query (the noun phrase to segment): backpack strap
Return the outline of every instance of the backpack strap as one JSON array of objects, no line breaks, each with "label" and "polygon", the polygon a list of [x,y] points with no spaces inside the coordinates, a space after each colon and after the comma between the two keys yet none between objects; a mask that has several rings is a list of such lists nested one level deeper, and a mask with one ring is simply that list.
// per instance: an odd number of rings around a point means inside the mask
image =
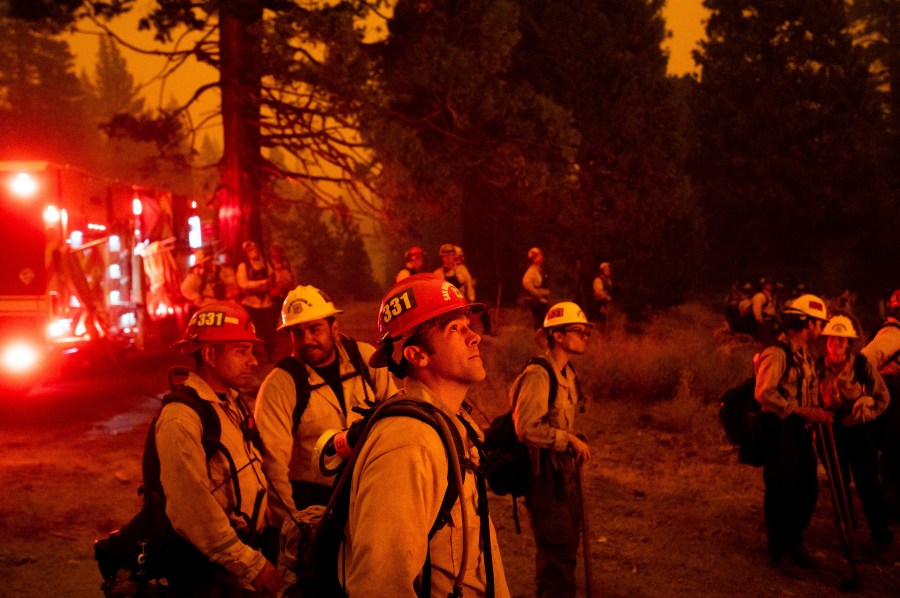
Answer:
[{"label": "backpack strap", "polygon": [[856,381],[863,385],[864,388],[867,393],[871,393],[874,387],[874,378],[869,371],[869,362],[865,355],[859,353],[855,355],[854,362],[854,374]]},{"label": "backpack strap", "polygon": [[[478,496],[477,513],[479,517],[481,542],[484,552],[484,557],[486,577],[486,596],[493,597],[495,582],[494,578],[492,546],[490,534],[489,506],[485,476],[475,467],[474,472]],[[467,431],[467,435],[479,451],[480,456],[484,458],[483,443],[471,424],[465,417],[458,415],[457,417]],[[517,504],[513,495],[514,513],[514,518],[518,526]]]},{"label": "backpack strap", "polygon": [[[552,408],[558,394],[558,381],[555,372],[549,362],[542,356],[536,356],[528,359],[526,363],[526,368],[530,365],[540,365],[546,372],[549,379],[549,385],[548,408]],[[515,395],[517,395],[519,389],[517,388]]]},{"label": "backpack strap", "polygon": [[[201,444],[205,452],[207,462],[220,447],[221,424],[213,407],[209,402],[202,400],[192,388],[182,385],[176,385],[162,398],[162,406],[175,402],[184,404],[196,412],[200,419],[201,425]],[[144,495],[145,499],[153,492],[162,490],[160,479],[160,463],[155,438],[156,425],[159,418],[159,413],[152,421],[145,442],[142,460],[142,473],[143,483],[138,493]]]},{"label": "backpack strap", "polygon": [[[355,424],[362,427],[344,467],[338,475],[331,498],[322,516],[323,524],[318,525],[311,541],[311,550],[315,550],[329,541],[325,536],[330,530],[342,533],[349,512],[349,488],[357,458],[375,422],[385,417],[404,416],[420,420],[435,429],[443,444],[448,460],[448,485],[437,517],[428,534],[429,541],[450,519],[450,511],[458,499],[463,482],[466,468],[471,467],[460,435],[449,417],[432,404],[401,398],[396,395],[391,399],[381,403],[367,412],[365,418]],[[421,596],[430,596],[430,547],[423,567]],[[466,569],[468,539],[464,533],[463,540],[464,547],[462,561],[454,583],[461,590],[461,581]],[[467,506],[461,502],[463,518],[467,519]]]},{"label": "backpack strap", "polygon": [[[277,362],[275,367],[284,370],[290,375],[294,382],[295,388],[296,401],[292,416],[292,433],[296,430],[305,410],[308,405],[313,388],[309,381],[306,367],[300,360],[293,356],[288,355]],[[316,386],[317,389],[325,384]]]},{"label": "backpack strap", "polygon": [[[798,367],[798,366],[793,357],[793,348],[787,343],[782,341],[776,340],[766,346],[766,348],[771,347],[777,347],[783,351],[785,355],[786,363],[785,370],[782,375],[782,380],[786,377],[791,368]],[[797,380],[797,396],[799,401],[802,395],[802,375],[798,375]]]},{"label": "backpack strap", "polygon": [[213,405],[208,401],[201,399],[195,389],[185,385],[179,385],[174,387],[163,397],[162,402],[163,407],[171,403],[178,403],[185,404],[196,412],[200,418],[202,430],[201,443],[207,456],[207,461],[221,446],[221,423]]},{"label": "backpack strap", "polygon": [[357,341],[350,337],[343,335],[339,337],[341,344],[348,355],[349,361],[352,364],[358,375],[362,376],[364,383],[364,388],[367,384],[374,394],[375,386],[371,372],[361,355]]}]

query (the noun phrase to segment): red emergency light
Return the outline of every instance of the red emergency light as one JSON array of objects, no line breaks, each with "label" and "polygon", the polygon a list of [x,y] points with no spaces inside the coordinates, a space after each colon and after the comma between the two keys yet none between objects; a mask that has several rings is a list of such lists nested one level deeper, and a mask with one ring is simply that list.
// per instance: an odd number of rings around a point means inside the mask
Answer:
[{"label": "red emergency light", "polygon": [[34,177],[27,173],[18,173],[12,177],[9,183],[10,190],[13,195],[22,199],[29,199],[35,196],[38,190],[38,182]]},{"label": "red emergency light", "polygon": [[39,360],[40,354],[36,346],[32,343],[21,341],[14,341],[4,347],[0,361],[7,372],[13,374],[23,374],[31,371],[37,364]]}]

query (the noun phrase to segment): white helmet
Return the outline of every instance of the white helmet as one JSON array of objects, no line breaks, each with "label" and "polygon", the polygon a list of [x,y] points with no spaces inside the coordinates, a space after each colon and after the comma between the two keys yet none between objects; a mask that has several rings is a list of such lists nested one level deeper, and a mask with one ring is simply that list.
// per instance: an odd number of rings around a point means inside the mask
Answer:
[{"label": "white helmet", "polygon": [[583,324],[589,327],[594,325],[588,321],[584,312],[578,305],[572,302],[561,302],[552,306],[548,311],[545,317],[543,324],[543,329],[549,329],[570,324]]},{"label": "white helmet", "polygon": [[826,306],[824,301],[816,295],[808,294],[804,294],[793,300],[788,307],[784,309],[782,313],[786,315],[803,316],[824,321],[828,321]]},{"label": "white helmet", "polygon": [[858,337],[852,322],[848,317],[841,315],[837,315],[830,319],[825,326],[821,334],[827,336],[843,337],[853,339]]},{"label": "white helmet", "polygon": [[279,330],[342,313],[342,310],[337,309],[328,296],[320,290],[310,285],[299,285],[288,293],[282,307],[281,317],[282,323],[278,326]]}]

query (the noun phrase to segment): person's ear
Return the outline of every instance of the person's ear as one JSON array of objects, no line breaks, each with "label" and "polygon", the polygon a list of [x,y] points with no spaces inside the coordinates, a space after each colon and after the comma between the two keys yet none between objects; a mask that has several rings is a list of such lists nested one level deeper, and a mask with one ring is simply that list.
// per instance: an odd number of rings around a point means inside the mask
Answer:
[{"label": "person's ear", "polygon": [[205,344],[201,348],[201,355],[205,363],[210,367],[215,367],[215,349],[213,345],[209,344]]},{"label": "person's ear", "polygon": [[429,354],[423,347],[416,345],[408,345],[402,349],[403,357],[412,365],[416,367],[427,367],[429,360]]}]

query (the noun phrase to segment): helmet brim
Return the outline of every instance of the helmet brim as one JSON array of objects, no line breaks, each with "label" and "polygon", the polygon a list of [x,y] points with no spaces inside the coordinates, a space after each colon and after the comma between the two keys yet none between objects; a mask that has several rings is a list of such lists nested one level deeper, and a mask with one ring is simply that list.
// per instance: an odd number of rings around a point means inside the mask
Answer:
[{"label": "helmet brim", "polygon": [[319,314],[313,313],[313,317],[306,318],[300,321],[295,321],[288,323],[280,323],[276,329],[277,331],[288,329],[317,320],[324,319],[344,313],[343,310],[337,309],[329,309]]}]

